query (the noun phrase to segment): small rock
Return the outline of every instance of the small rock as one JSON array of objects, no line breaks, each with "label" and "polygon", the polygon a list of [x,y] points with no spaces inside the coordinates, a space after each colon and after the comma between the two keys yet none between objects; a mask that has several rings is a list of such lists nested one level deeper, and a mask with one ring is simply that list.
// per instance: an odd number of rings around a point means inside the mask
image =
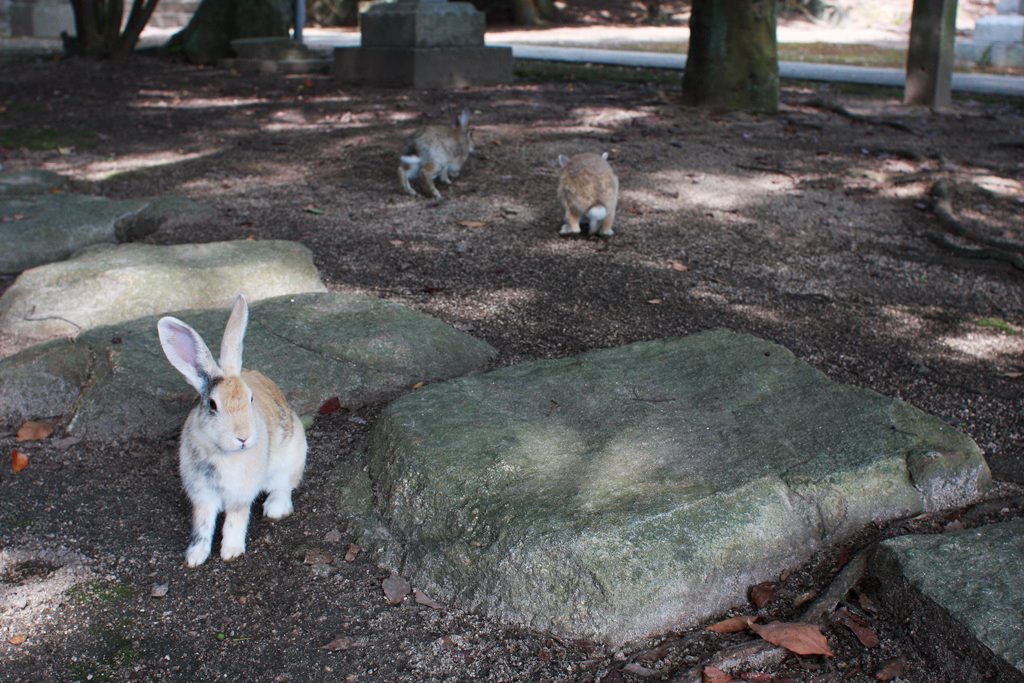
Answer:
[{"label": "small rock", "polygon": [[361,550],[361,547],[355,543],[351,543],[348,547],[344,558],[346,562],[350,563],[355,561],[357,557]]},{"label": "small rock", "polygon": [[336,559],[331,554],[324,550],[317,548],[311,548],[306,551],[304,559],[304,563],[308,565],[328,565],[333,563]]},{"label": "small rock", "polygon": [[390,604],[395,605],[400,604],[412,589],[411,585],[406,579],[396,574],[389,577],[382,582],[382,587],[385,597]]},{"label": "small rock", "polygon": [[158,584],[153,584],[150,593],[151,597],[156,598],[161,598],[165,597],[168,593],[169,589],[169,583],[160,583]]}]

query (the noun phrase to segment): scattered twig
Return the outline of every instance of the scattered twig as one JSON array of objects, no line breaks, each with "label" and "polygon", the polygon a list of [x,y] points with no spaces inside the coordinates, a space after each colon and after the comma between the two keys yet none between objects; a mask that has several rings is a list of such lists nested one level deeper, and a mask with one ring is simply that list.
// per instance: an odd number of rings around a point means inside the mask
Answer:
[{"label": "scattered twig", "polygon": [[635,386],[632,390],[632,400],[654,403],[674,402],[677,398],[673,397],[650,397],[640,396],[637,388]]},{"label": "scattered twig", "polygon": [[75,327],[77,330],[82,331],[84,328],[80,325],[68,319],[61,316],[45,316],[33,317],[36,310],[36,306],[33,306],[30,312],[23,317],[23,320],[32,322],[54,320],[59,320]]},{"label": "scattered twig", "polygon": [[826,589],[803,613],[797,620],[801,622],[819,624],[826,620],[827,615],[832,612],[853,586],[861,579],[864,574],[869,556],[874,552],[874,547],[868,547],[855,554],[837,575]]},{"label": "scattered twig", "polygon": [[792,178],[796,176],[780,166],[772,166],[752,164],[735,164],[735,167],[739,169],[770,173],[780,175],[784,175]]}]

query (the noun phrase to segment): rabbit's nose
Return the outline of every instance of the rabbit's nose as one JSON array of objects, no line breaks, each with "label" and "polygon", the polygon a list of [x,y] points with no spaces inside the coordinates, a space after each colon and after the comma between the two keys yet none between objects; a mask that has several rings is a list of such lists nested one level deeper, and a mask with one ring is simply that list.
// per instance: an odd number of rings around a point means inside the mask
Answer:
[{"label": "rabbit's nose", "polygon": [[251,443],[251,439],[249,437],[245,437],[235,436],[237,441],[240,449],[244,449]]}]

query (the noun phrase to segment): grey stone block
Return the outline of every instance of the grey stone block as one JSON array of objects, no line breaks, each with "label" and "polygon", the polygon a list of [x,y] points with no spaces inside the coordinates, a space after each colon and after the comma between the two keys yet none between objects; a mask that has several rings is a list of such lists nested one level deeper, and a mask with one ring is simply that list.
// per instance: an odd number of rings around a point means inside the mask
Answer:
[{"label": "grey stone block", "polygon": [[975,29],[974,40],[979,43],[1024,43],[1024,16],[1016,15],[996,15],[981,18],[976,24]]},{"label": "grey stone block", "polygon": [[837,385],[782,347],[746,335],[714,330],[683,339],[639,343],[558,360],[527,363],[422,388],[393,402],[377,420],[367,452],[367,481],[348,490],[374,491],[362,507],[376,506],[380,524],[368,517],[371,535],[383,525],[396,541],[385,560],[440,602],[564,636],[624,643],[678,628],[688,628],[747,601],[747,588],[806,560],[815,550],[840,541],[868,524],[972,500],[988,487],[989,471],[976,444],[941,421],[905,404],[859,388]]},{"label": "grey stone block", "polygon": [[1020,519],[961,532],[924,536],[908,536],[887,540],[881,544],[869,567],[869,587],[876,592],[886,610],[907,626],[917,646],[944,675],[942,680],[1008,683],[1024,680],[1024,520]]},{"label": "grey stone block", "polygon": [[392,87],[433,88],[453,88],[482,85],[510,83],[513,77],[511,48],[484,47],[429,48],[369,47],[337,48],[334,53],[334,76],[342,82]]},{"label": "grey stone block", "polygon": [[313,58],[310,50],[305,46],[286,37],[266,37],[264,38],[244,38],[232,40],[230,44],[232,49],[240,59],[266,60],[299,60]]},{"label": "grey stone block", "polygon": [[332,62],[328,59],[287,59],[283,60],[267,59],[225,59],[220,61],[220,67],[236,70],[242,73],[277,74],[301,74],[330,73]]},{"label": "grey stone block", "polygon": [[421,48],[444,47],[471,47],[484,45],[485,16],[471,4],[464,2],[404,2],[377,4],[360,16],[362,45],[368,47],[414,47]]},{"label": "grey stone block", "polygon": [[997,7],[997,13],[1001,15],[1024,14],[1024,0],[999,0]]},{"label": "grey stone block", "polygon": [[57,38],[63,30],[74,35],[74,17],[71,4],[63,0],[37,0],[32,2],[14,0],[9,7],[9,18],[12,36]]}]

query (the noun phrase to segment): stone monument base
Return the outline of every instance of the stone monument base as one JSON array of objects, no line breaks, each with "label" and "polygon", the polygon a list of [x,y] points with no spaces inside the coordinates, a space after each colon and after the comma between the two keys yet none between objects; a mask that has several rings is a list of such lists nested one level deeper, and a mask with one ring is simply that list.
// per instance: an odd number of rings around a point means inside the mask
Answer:
[{"label": "stone monument base", "polygon": [[335,49],[333,71],[336,78],[342,82],[393,87],[430,88],[449,88],[510,83],[513,77],[511,48],[474,46],[470,47],[347,47]]}]

